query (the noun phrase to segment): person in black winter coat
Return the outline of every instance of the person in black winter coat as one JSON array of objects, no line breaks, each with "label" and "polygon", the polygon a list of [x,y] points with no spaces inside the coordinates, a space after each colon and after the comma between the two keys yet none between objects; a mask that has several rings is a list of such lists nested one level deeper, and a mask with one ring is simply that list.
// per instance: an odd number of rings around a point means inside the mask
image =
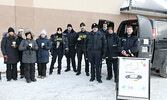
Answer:
[{"label": "person in black winter coat", "polygon": [[99,29],[100,32],[105,35],[106,39],[107,38],[108,32],[108,22],[106,21],[104,21],[103,26],[101,29]]},{"label": "person in black winter coat", "polygon": [[92,30],[94,30],[90,32],[86,38],[85,47],[85,49],[88,55],[88,59],[91,64],[91,78],[90,80],[91,82],[95,80],[95,72],[96,74],[96,78],[99,83],[102,83],[101,76],[101,68],[100,66],[102,62],[102,58],[105,56],[106,50],[106,39],[103,33],[102,35],[101,32],[98,31],[98,26],[95,22],[93,25],[92,23]]},{"label": "person in black winter coat", "polygon": [[69,51],[68,44],[68,40],[66,36],[62,33],[62,28],[57,28],[57,33],[53,34],[52,34],[50,39],[52,43],[52,47],[51,51],[52,59],[50,67],[50,71],[49,74],[51,75],[53,71],[55,62],[56,62],[57,56],[58,58],[58,74],[61,74],[61,68],[62,60],[64,53],[68,53]]},{"label": "person in black winter coat", "polygon": [[[108,25],[109,23],[105,20],[103,23],[103,27],[100,29],[99,30],[101,33],[102,34],[105,36],[106,39],[108,35]],[[102,70],[102,62],[100,68],[101,66],[101,70]],[[101,71],[99,72],[101,73]],[[106,62],[107,64],[107,61]]]},{"label": "person in black winter coat", "polygon": [[31,81],[34,82],[36,81],[35,76],[35,64],[37,61],[37,56],[36,51],[38,50],[38,46],[35,40],[33,40],[33,36],[34,36],[32,31],[28,29],[26,29],[23,35],[24,37],[24,41],[23,39],[19,47],[19,50],[23,52],[22,57],[22,61],[24,64],[24,69],[26,81],[27,83],[31,83]]},{"label": "person in black winter coat", "polygon": [[[22,61],[22,51],[19,51],[19,55],[20,65],[20,76],[21,74],[20,78],[24,78],[24,65]],[[17,38],[18,36],[17,40],[18,46],[18,48],[20,44],[23,39],[22,36],[23,32],[24,34],[24,29],[20,28],[18,31]]]},{"label": "person in black winter coat", "polygon": [[52,46],[51,47],[51,43],[49,39],[47,39],[46,31],[43,29],[41,32],[39,37],[36,41],[38,45],[37,57],[38,71],[38,78],[40,78],[44,79],[46,76],[46,65],[49,61],[49,50],[50,50]]},{"label": "person in black winter coat", "polygon": [[86,28],[86,25],[83,23],[80,24],[81,31],[77,33],[77,50],[76,48],[77,52],[78,64],[77,70],[77,74],[75,75],[80,75],[81,73],[81,66],[82,56],[84,53],[85,65],[85,71],[87,76],[89,76],[89,65],[88,58],[87,60],[85,54],[86,56],[86,52],[84,51],[85,39],[89,33],[87,32],[85,28]]},{"label": "person in black winter coat", "polygon": [[19,60],[19,55],[18,48],[17,37],[14,32],[14,30],[11,26],[8,30],[8,33],[3,38],[1,42],[1,50],[4,57],[4,61],[6,65],[7,63],[7,71],[6,69],[7,76],[7,81],[8,81],[12,80],[10,79],[17,80],[17,63]]},{"label": "person in black winter coat", "polygon": [[73,29],[71,24],[69,24],[68,23],[67,28],[64,32],[64,35],[65,33],[68,39],[69,52],[65,54],[67,59],[67,69],[64,71],[66,72],[70,71],[70,59],[72,61],[72,65],[74,73],[75,72],[77,72],[76,67],[75,57],[76,51],[77,36],[77,35],[75,31]]},{"label": "person in black winter coat", "polygon": [[112,27],[109,27],[108,30],[108,36],[106,37],[107,41],[107,51],[106,56],[107,70],[108,74],[106,79],[109,80],[113,79],[112,78],[112,66],[113,64],[113,68],[115,80],[116,83],[117,77],[118,62],[118,58],[117,58],[121,53],[121,47],[120,40],[116,33],[114,33]]},{"label": "person in black winter coat", "polygon": [[122,55],[126,57],[131,57],[135,56],[135,55],[139,50],[140,45],[140,41],[137,36],[134,35],[133,31],[133,27],[130,25],[128,25],[127,28],[127,32],[124,37],[121,38],[121,43],[122,51]]}]

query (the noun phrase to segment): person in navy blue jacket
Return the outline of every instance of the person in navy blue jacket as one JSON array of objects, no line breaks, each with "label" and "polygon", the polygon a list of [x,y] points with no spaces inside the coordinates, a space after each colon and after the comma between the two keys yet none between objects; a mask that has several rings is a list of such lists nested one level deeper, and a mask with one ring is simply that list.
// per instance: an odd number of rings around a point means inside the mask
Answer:
[{"label": "person in navy blue jacket", "polygon": [[121,45],[120,40],[117,34],[113,32],[113,28],[111,27],[109,27],[108,30],[108,35],[106,39],[107,39],[107,51],[106,55],[107,54],[106,56],[107,70],[107,72],[108,74],[106,79],[109,80],[111,80],[113,76],[112,73],[112,68],[114,72],[114,79],[116,83],[117,79],[117,75],[118,63],[118,58],[116,57],[120,56],[121,52],[122,48],[121,50]]},{"label": "person in navy blue jacket", "polygon": [[139,51],[140,44],[140,41],[137,36],[136,37],[133,31],[133,27],[130,25],[127,26],[127,31],[124,37],[121,38],[121,42],[122,52],[122,56],[128,57],[132,57],[136,55],[135,54]]},{"label": "person in navy blue jacket", "polygon": [[92,26],[92,30],[88,35],[86,38],[85,43],[85,50],[87,53],[89,62],[91,63],[91,77],[90,82],[93,82],[95,80],[95,76],[97,80],[99,83],[102,83],[101,76],[101,67],[102,59],[106,58],[105,57],[106,52],[106,48],[107,44],[106,43],[106,39],[104,35],[103,33],[102,35],[102,33],[98,31],[98,25],[95,23],[93,23]]},{"label": "person in navy blue jacket", "polygon": [[49,50],[50,50],[52,46],[51,45],[51,41],[48,39],[47,38],[46,31],[43,29],[41,32],[39,37],[36,41],[38,45],[39,48],[37,52],[37,56],[38,70],[38,78],[40,78],[44,79],[46,76],[46,65],[49,61]]}]

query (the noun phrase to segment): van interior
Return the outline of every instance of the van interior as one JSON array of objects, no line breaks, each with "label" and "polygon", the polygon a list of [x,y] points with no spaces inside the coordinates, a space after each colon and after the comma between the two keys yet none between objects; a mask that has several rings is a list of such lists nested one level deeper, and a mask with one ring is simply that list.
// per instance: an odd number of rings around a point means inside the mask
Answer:
[{"label": "van interior", "polygon": [[[133,28],[133,34],[136,36],[140,35],[139,34],[138,26],[138,22],[137,19],[133,19],[135,20],[127,20],[122,22],[119,27],[117,33],[120,38],[124,37],[126,33],[127,29],[127,25],[131,25]],[[138,57],[138,53],[137,53],[133,55],[136,57]]]},{"label": "van interior", "polygon": [[138,36],[138,22],[135,18],[134,20],[127,20],[122,22],[119,27],[117,33],[120,38],[125,36],[127,30],[126,29],[127,25],[131,25],[133,28],[134,33],[133,34],[137,36]]}]

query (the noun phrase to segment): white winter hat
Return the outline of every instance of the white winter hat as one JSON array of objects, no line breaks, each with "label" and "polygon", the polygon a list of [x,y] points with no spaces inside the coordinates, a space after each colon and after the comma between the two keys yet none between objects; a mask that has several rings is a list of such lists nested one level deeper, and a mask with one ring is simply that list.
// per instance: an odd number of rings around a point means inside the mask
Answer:
[{"label": "white winter hat", "polygon": [[19,30],[18,28],[18,32],[23,32],[24,34],[24,29],[20,28]]},{"label": "white winter hat", "polygon": [[45,36],[46,34],[46,33],[45,29],[42,29],[40,35],[44,34]]}]

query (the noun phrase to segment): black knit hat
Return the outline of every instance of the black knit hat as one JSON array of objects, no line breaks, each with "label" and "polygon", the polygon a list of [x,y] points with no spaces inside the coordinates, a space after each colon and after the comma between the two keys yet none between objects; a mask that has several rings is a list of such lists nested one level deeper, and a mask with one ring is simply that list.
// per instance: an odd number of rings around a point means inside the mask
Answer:
[{"label": "black knit hat", "polygon": [[68,24],[67,27],[72,27],[72,25],[70,24]]},{"label": "black knit hat", "polygon": [[58,26],[57,31],[62,31],[62,29],[63,28],[59,27]]},{"label": "black knit hat", "polygon": [[8,28],[8,33],[11,32],[15,32],[13,28],[11,27]]},{"label": "black knit hat", "polygon": [[93,29],[94,28],[98,28],[98,25],[95,23],[93,23],[91,27]]},{"label": "black knit hat", "polygon": [[82,22],[80,25],[80,27],[85,26],[86,26],[85,23]]}]

